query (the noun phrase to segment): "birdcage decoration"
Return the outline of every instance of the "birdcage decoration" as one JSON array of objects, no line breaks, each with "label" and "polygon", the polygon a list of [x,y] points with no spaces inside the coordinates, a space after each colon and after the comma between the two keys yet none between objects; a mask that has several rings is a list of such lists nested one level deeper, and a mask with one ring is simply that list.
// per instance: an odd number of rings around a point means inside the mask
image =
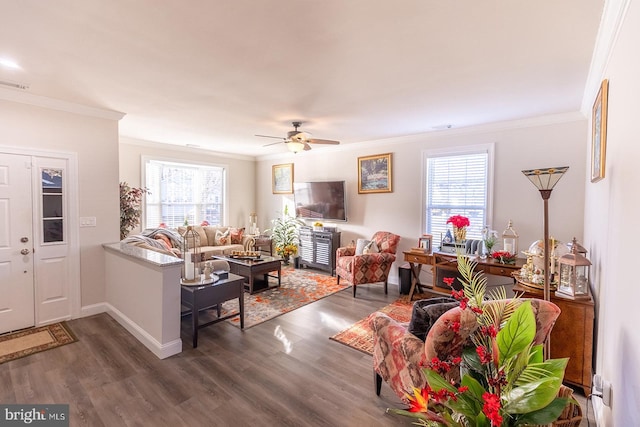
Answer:
[{"label": "birdcage decoration", "polygon": [[200,281],[200,277],[198,265],[201,260],[200,241],[200,235],[194,230],[192,226],[187,226],[185,231],[182,235],[182,252],[183,256],[182,277],[182,281],[185,283],[195,283]]},{"label": "birdcage decoration", "polygon": [[578,245],[574,237],[571,247],[571,252],[564,255],[558,260],[559,268],[559,280],[558,287],[555,295],[567,297],[573,299],[585,299],[589,298],[589,278],[591,262],[585,257],[578,252]]}]

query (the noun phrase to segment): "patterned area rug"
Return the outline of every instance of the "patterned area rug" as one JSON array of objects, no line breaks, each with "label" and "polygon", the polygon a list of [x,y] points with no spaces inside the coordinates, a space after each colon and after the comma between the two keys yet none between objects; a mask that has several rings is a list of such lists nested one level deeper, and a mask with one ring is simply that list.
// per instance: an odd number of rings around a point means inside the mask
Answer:
[{"label": "patterned area rug", "polygon": [[[290,267],[283,267],[282,272],[281,286],[251,295],[246,292],[244,297],[245,309],[244,329],[246,329],[311,303],[347,288],[350,285],[344,284],[337,285],[336,277],[303,269],[294,269]],[[238,310],[238,301],[236,299],[223,303],[222,308],[222,316]],[[226,320],[239,327],[241,320],[237,317]],[[269,277],[270,286],[277,285],[277,279]]]},{"label": "patterned area rug", "polygon": [[0,336],[0,363],[6,362],[30,355],[39,352],[47,350],[77,341],[77,339],[69,328],[66,322],[62,322],[40,327],[28,329]]},{"label": "patterned area rug", "polygon": [[[368,322],[368,316],[348,328],[329,338],[370,355],[373,353],[373,334]],[[398,300],[378,310],[388,315],[399,322],[409,324],[411,317],[413,304],[416,300],[442,296],[442,295],[426,291],[422,293],[416,293],[412,302],[408,300],[408,295],[401,296]]]},{"label": "patterned area rug", "polygon": [[[373,334],[368,322],[368,315],[348,328],[329,338],[360,351],[370,355],[373,353]],[[394,302],[376,311],[382,312],[401,323],[407,323],[411,320],[411,316],[413,303],[410,303],[407,298],[400,298]]]}]

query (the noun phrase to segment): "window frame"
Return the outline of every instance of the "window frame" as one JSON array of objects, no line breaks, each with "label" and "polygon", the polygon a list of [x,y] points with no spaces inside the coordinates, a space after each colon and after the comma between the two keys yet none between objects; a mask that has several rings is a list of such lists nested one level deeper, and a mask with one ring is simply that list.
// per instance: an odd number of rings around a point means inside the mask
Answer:
[{"label": "window frame", "polygon": [[[228,189],[229,185],[229,167],[225,164],[204,162],[184,159],[178,159],[155,156],[141,156],[141,177],[142,187],[146,187],[147,177],[147,173],[146,166],[148,162],[153,161],[167,163],[187,167],[202,167],[219,168],[223,169],[223,196],[221,220],[221,226],[228,224],[229,212],[229,193]],[[142,229],[157,227],[158,224],[152,225],[147,224],[147,197],[145,193],[142,204],[145,213],[141,217],[141,225]],[[193,225],[201,225],[199,224],[190,224]]]},{"label": "window frame", "polygon": [[490,227],[493,222],[494,173],[495,155],[495,143],[484,143],[478,144],[458,146],[443,148],[428,149],[422,150],[421,181],[421,234],[432,234],[435,242],[440,238],[427,229],[427,167],[428,159],[432,157],[444,157],[487,153],[487,171],[486,206],[486,223],[481,225],[480,229],[486,226]]}]

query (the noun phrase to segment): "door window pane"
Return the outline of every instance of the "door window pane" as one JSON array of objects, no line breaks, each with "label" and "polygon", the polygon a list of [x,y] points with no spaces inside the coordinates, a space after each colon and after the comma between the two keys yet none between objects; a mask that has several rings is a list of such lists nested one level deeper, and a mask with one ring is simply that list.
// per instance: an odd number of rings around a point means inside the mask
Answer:
[{"label": "door window pane", "polygon": [[59,169],[46,169],[41,169],[41,179],[42,185],[41,189],[42,199],[42,210],[41,214],[43,223],[42,234],[44,243],[59,242],[64,241],[63,226],[64,218],[63,203],[64,199],[63,186],[63,171]]}]

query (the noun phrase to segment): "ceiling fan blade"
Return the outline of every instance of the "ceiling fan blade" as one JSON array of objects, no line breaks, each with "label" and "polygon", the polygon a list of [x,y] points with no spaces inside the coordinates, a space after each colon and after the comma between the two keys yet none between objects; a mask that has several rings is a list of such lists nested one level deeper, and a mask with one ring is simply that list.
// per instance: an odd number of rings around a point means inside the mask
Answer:
[{"label": "ceiling fan blade", "polygon": [[287,139],[283,137],[272,136],[264,135],[257,135],[257,134],[253,136],[260,137],[271,138],[285,140]]},{"label": "ceiling fan blade", "polygon": [[339,141],[322,139],[309,139],[305,142],[309,143],[322,144],[337,145],[341,143]]},{"label": "ceiling fan blade", "polygon": [[266,147],[282,143],[284,143],[282,142],[286,143],[286,141],[277,141],[279,142],[270,143],[262,146],[265,147]]},{"label": "ceiling fan blade", "polygon": [[312,149],[312,148],[308,143],[304,143],[304,151],[307,151]]}]

